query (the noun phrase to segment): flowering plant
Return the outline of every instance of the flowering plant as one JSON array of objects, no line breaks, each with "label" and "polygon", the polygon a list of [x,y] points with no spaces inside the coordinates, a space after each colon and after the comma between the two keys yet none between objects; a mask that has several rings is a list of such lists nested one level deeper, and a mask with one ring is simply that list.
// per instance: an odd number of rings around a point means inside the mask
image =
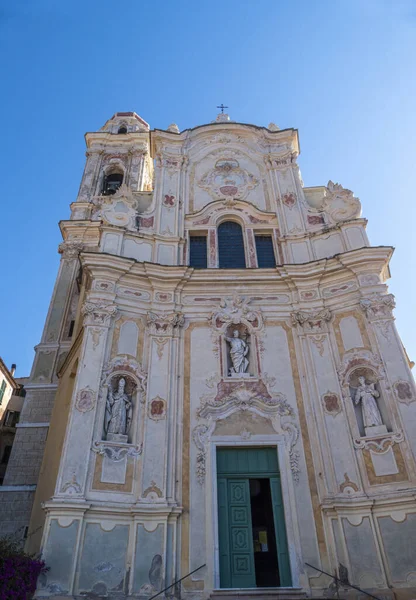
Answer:
[{"label": "flowering plant", "polygon": [[36,589],[36,584],[38,577],[41,573],[45,573],[48,569],[44,561],[35,558],[25,553],[21,548],[18,543],[14,542],[8,538],[0,538],[0,600],[29,600],[32,596]]}]

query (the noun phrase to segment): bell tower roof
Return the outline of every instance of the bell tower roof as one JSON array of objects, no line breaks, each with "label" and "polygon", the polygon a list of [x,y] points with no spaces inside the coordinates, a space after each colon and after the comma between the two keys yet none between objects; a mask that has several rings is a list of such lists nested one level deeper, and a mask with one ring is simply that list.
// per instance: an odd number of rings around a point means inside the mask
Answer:
[{"label": "bell tower roof", "polygon": [[116,112],[104,125],[99,131],[101,132],[118,133],[120,129],[126,128],[125,133],[149,131],[151,126],[135,112]]}]

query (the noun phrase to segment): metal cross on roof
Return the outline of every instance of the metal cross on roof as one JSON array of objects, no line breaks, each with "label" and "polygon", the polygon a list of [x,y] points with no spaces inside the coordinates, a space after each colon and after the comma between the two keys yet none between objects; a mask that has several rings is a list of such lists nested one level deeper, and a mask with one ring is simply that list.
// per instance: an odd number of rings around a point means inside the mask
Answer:
[{"label": "metal cross on roof", "polygon": [[221,113],[223,114],[224,113],[224,109],[226,108],[230,108],[228,106],[224,106],[223,103],[219,106],[216,107],[220,109],[221,109]]}]

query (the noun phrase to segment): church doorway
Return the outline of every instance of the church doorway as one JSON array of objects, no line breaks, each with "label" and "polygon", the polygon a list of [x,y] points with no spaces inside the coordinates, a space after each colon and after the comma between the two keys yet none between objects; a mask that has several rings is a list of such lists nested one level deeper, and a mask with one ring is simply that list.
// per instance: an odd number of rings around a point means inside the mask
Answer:
[{"label": "church doorway", "polygon": [[220,588],[291,587],[291,579],[284,513],[276,448],[263,447],[261,448],[218,448],[217,453],[219,558],[220,566]]}]

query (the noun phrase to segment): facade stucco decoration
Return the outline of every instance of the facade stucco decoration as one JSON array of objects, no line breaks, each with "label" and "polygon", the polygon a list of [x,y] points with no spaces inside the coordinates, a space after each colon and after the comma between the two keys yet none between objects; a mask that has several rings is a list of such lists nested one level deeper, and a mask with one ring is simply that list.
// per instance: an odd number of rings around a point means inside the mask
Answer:
[{"label": "facade stucco decoration", "polygon": [[137,231],[138,201],[129,187],[124,182],[114,195],[106,196],[99,196],[95,198],[93,202],[97,209],[94,213],[95,218],[101,218],[106,224],[124,227],[128,230],[133,231]]},{"label": "facade stucco decoration", "polygon": [[242,323],[248,327],[250,331],[258,331],[262,329],[263,325],[262,315],[260,310],[255,310],[249,306],[250,300],[235,293],[232,297],[226,297],[221,301],[219,309],[212,314],[210,320],[214,329],[224,331],[230,325],[236,325]]},{"label": "facade stucco decoration", "polygon": [[334,392],[328,391],[322,397],[322,401],[325,412],[330,415],[334,417],[340,413],[341,413],[342,409],[339,396]]},{"label": "facade stucco decoration", "polygon": [[80,253],[84,248],[84,243],[77,241],[67,241],[61,243],[58,247],[58,252],[62,255],[62,259],[67,260],[72,260],[78,257]]},{"label": "facade stucco decoration", "polygon": [[300,456],[295,447],[299,437],[299,428],[295,418],[295,413],[283,394],[276,392],[271,393],[264,382],[260,379],[255,381],[236,382],[229,380],[219,380],[215,394],[204,394],[200,400],[200,405],[197,411],[197,418],[206,422],[198,425],[193,429],[192,438],[198,450],[196,466],[196,474],[199,482],[203,485],[205,477],[206,448],[217,422],[227,418],[234,413],[244,411],[252,412],[268,419],[276,432],[284,434],[288,448],[291,470],[294,481],[298,483],[300,474],[299,460]]},{"label": "facade stucco decoration", "polygon": [[152,312],[147,312],[147,325],[151,334],[161,336],[170,336],[178,331],[178,329],[184,326],[185,320],[184,315],[180,313],[159,314]]},{"label": "facade stucco decoration", "polygon": [[83,412],[89,412],[94,408],[96,400],[96,393],[92,389],[87,386],[87,387],[83,389],[78,392],[76,401],[75,406],[78,411]]},{"label": "facade stucco decoration", "polygon": [[328,309],[321,309],[323,310],[311,311],[298,311],[291,314],[292,324],[293,325],[301,328],[301,330],[309,333],[322,332],[327,330],[327,324],[332,320],[332,312]]},{"label": "facade stucco decoration", "polygon": [[135,388],[135,392],[138,396],[138,400],[141,404],[145,404],[146,400],[147,382],[147,373],[137,361],[125,355],[115,357],[104,366],[102,373],[100,391],[100,397],[106,398],[108,392],[108,388],[111,380],[117,377],[125,377],[134,383]]},{"label": "facade stucco decoration", "polygon": [[392,317],[392,312],[395,307],[395,302],[393,294],[387,294],[383,295],[379,293],[374,293],[369,296],[360,300],[360,304],[370,321],[381,320]]},{"label": "facade stucco decoration", "polygon": [[[218,457],[227,446],[234,456],[278,456],[282,504],[280,523],[286,529],[292,588],[272,592],[298,600],[324,597],[327,582],[320,573],[305,567],[305,562],[332,573],[344,564],[352,584],[386,600],[416,598],[414,571],[416,523],[416,386],[393,316],[394,300],[387,285],[392,247],[370,245],[358,198],[338,184],[304,186],[297,163],[300,145],[297,130],[235,123],[226,115],[191,129],[154,130],[134,112],[115,114],[99,131],[86,133],[87,155],[79,192],[71,205],[71,219],[59,222],[63,239],[57,279],[31,375],[25,383],[26,395],[0,493],[0,530],[16,538],[28,527],[27,552],[41,553],[50,568],[38,596],[148,598],[201,565],[207,565],[182,582],[182,600],[237,599],[242,589],[220,590],[224,567],[218,485],[228,486],[218,475]],[[220,269],[218,227],[227,220],[240,224],[247,268]],[[109,389],[118,396],[113,431],[104,428]],[[382,424],[366,425],[361,404],[375,402]],[[106,175],[122,175],[123,184],[113,195],[103,196]],[[195,235],[206,239],[207,268],[196,268],[190,248],[205,252],[205,240],[191,240]],[[272,247],[274,254],[273,268],[258,267]],[[242,342],[231,357],[229,341],[235,334]],[[360,600],[361,592],[350,591],[351,600]],[[262,595],[261,589],[242,594]]]},{"label": "facade stucco decoration", "polygon": [[409,405],[411,403],[415,401],[415,399],[411,384],[408,381],[398,380],[393,385],[394,390],[397,400],[402,403]]},{"label": "facade stucco decoration", "polygon": [[234,158],[228,158],[224,157],[217,160],[214,167],[204,174],[202,178],[198,181],[198,185],[205,190],[215,199],[227,198],[240,199],[244,199],[247,195],[249,191],[259,185],[259,180],[251,173],[246,170],[241,168],[239,162]]},{"label": "facade stucco decoration", "polygon": [[335,223],[357,218],[361,215],[361,204],[359,199],[354,196],[352,191],[342,187],[340,184],[329,181],[328,183],[323,205],[322,207],[329,216],[331,221]]},{"label": "facade stucco decoration", "polygon": [[85,325],[92,325],[108,327],[110,324],[111,318],[115,316],[118,310],[117,306],[105,300],[92,300],[84,303],[82,307],[81,311],[84,316],[84,321]]}]

